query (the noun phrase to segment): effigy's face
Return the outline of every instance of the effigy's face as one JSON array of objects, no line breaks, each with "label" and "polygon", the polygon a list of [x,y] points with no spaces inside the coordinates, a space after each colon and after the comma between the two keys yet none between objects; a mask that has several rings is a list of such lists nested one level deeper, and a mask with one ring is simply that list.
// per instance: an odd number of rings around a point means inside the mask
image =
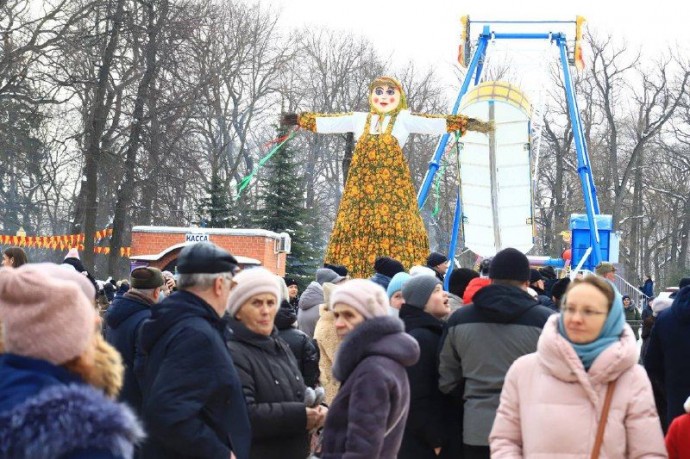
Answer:
[{"label": "effigy's face", "polygon": [[370,98],[372,106],[377,112],[384,113],[388,113],[397,109],[400,103],[401,97],[399,89],[395,86],[381,85],[373,88]]}]

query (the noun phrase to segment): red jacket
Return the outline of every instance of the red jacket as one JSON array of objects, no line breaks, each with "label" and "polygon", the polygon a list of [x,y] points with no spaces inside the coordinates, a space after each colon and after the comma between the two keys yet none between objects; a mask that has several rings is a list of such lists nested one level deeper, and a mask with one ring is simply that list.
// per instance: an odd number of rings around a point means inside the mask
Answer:
[{"label": "red jacket", "polygon": [[491,284],[491,279],[478,277],[471,280],[467,286],[463,296],[463,304],[466,305],[472,303],[473,296],[482,288],[486,286]]},{"label": "red jacket", "polygon": [[690,458],[690,414],[685,414],[674,419],[669,429],[665,439],[667,451],[669,455],[669,459],[685,459]]}]

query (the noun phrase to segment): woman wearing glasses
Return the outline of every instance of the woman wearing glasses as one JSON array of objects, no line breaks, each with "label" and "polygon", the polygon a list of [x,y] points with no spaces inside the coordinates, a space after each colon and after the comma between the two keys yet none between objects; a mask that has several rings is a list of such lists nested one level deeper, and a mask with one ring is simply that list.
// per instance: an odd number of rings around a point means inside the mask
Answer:
[{"label": "woman wearing glasses", "polygon": [[637,364],[638,351],[633,333],[625,321],[621,296],[609,282],[596,275],[573,281],[562,300],[561,314],[552,316],[545,326],[538,343],[537,352],[517,359],[507,373],[496,418],[490,436],[492,458],[545,457],[600,457],[610,458],[667,457],[660,425],[649,380],[643,368]]}]

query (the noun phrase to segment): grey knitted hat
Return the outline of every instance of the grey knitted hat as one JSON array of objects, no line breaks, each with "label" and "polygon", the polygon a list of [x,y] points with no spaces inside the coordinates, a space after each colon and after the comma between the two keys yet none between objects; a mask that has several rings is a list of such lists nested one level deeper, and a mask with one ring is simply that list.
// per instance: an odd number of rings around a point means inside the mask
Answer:
[{"label": "grey knitted hat", "polygon": [[412,276],[404,285],[402,289],[402,295],[408,305],[423,309],[428,301],[436,286],[442,284],[438,278],[426,275]]}]

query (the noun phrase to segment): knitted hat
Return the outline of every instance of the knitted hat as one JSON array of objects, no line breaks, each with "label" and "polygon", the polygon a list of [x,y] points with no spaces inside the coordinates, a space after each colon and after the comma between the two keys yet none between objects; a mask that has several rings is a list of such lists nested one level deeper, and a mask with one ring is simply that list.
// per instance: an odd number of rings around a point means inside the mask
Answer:
[{"label": "knitted hat", "polygon": [[387,290],[387,294],[390,299],[394,294],[402,289],[404,285],[411,277],[408,273],[403,272],[399,272],[393,276],[389,283]]},{"label": "knitted hat", "polygon": [[73,258],[80,259],[79,253],[77,248],[71,248],[68,252],[68,254],[64,257],[67,258]]},{"label": "knitted hat", "polygon": [[[276,275],[276,279],[278,283],[280,288],[281,296],[282,300],[285,301],[289,299],[289,294],[288,285],[283,277]],[[290,285],[295,285],[296,283],[292,284]]]},{"label": "knitted hat", "polygon": [[432,269],[426,266],[425,266],[416,265],[411,268],[409,272],[412,277],[414,277],[420,275],[426,275],[435,276],[436,274]]},{"label": "knitted hat", "polygon": [[3,322],[4,344],[6,352],[48,361],[54,364],[59,365],[83,354],[93,340],[96,324],[96,311],[90,299],[84,292],[93,288],[85,277],[77,272],[60,269],[55,265],[45,264],[28,264],[16,269],[0,269],[0,316]]},{"label": "knitted hat", "polygon": [[286,276],[283,279],[283,280],[288,287],[292,285],[298,285],[298,283],[295,278],[290,277]]},{"label": "knitted hat", "polygon": [[453,270],[450,276],[449,281],[449,292],[454,294],[461,298],[463,297],[466,288],[470,281],[475,278],[479,277],[479,273],[471,269],[465,268],[459,268]]},{"label": "knitted hat", "polygon": [[544,280],[543,276],[541,274],[538,270],[534,269],[530,269],[530,275],[529,280],[530,284],[536,282],[540,280]]},{"label": "knitted hat", "polygon": [[424,308],[436,286],[441,284],[440,280],[434,276],[428,276],[422,275],[410,278],[403,287],[402,294],[406,304],[422,309]]},{"label": "knitted hat", "polygon": [[569,277],[565,277],[567,278],[560,279],[553,285],[551,291],[551,295],[559,302],[565,293],[571,281]]},{"label": "knitted hat", "polygon": [[404,266],[399,261],[389,257],[384,256],[376,258],[374,265],[374,270],[379,273],[391,278],[397,273],[405,271]]},{"label": "knitted hat", "polygon": [[490,279],[509,280],[524,282],[529,281],[530,277],[530,271],[529,262],[526,256],[521,252],[514,248],[507,248],[497,253],[493,258],[490,266],[489,275]]},{"label": "knitted hat", "polygon": [[275,275],[271,272],[264,268],[253,268],[242,271],[233,277],[233,282],[234,286],[229,295],[227,310],[232,318],[234,317],[241,307],[254,296],[266,293],[273,294],[276,298],[277,304],[281,303],[281,288]]},{"label": "knitted hat", "polygon": [[39,263],[33,265],[35,266],[47,275],[55,279],[76,282],[82,291],[87,297],[90,300],[95,298],[96,291],[93,283],[85,275],[81,274],[75,276],[76,271],[72,268],[66,269],[64,268],[71,265],[57,265],[53,263]]},{"label": "knitted hat", "polygon": [[448,258],[442,254],[437,252],[431,252],[427,258],[427,266],[431,268],[435,267],[444,263],[448,261]]},{"label": "knitted hat", "polygon": [[333,291],[330,298],[330,305],[331,311],[337,303],[343,303],[355,309],[366,319],[388,315],[389,300],[384,289],[380,286],[368,280],[362,279],[354,279],[339,285]]},{"label": "knitted hat", "polygon": [[328,282],[336,284],[340,282],[345,278],[339,275],[334,271],[330,269],[326,268],[321,268],[316,271],[316,280],[321,286],[326,282]]},{"label": "knitted hat", "polygon": [[164,280],[162,272],[159,269],[151,267],[138,267],[133,270],[130,275],[131,281],[131,287],[137,289],[154,289],[160,287],[164,284]]},{"label": "knitted hat", "polygon": [[326,268],[330,269],[334,271],[339,275],[343,277],[347,277],[348,273],[348,269],[345,266],[341,265],[337,265],[324,263],[324,268]]},{"label": "knitted hat", "polygon": [[539,269],[540,274],[545,278],[543,279],[557,279],[557,275],[555,269],[551,266],[545,266]]}]

